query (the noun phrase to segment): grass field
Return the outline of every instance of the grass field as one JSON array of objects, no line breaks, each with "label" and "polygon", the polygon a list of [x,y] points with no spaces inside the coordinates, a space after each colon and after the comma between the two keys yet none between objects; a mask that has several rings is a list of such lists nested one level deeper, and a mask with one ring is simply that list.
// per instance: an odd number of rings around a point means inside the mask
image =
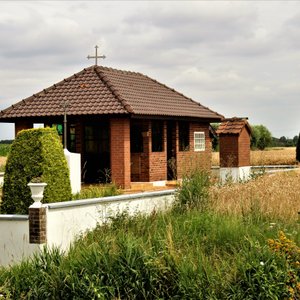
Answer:
[{"label": "grass field", "polygon": [[[267,165],[292,165],[297,163],[296,160],[296,151],[295,147],[288,147],[284,148],[266,148],[268,149],[262,151],[258,150],[250,152],[250,163],[252,166]],[[219,152],[213,152],[212,155],[212,165],[214,166],[218,166],[219,164]]]}]

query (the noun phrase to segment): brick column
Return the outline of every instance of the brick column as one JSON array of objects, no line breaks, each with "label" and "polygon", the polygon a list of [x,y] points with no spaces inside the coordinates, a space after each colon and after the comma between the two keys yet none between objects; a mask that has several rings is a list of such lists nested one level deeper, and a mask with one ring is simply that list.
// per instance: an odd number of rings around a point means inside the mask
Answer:
[{"label": "brick column", "polygon": [[144,130],[146,130],[142,133],[143,137],[143,153],[141,153],[141,172],[140,181],[144,182],[148,182],[150,177],[150,172],[149,174],[150,168],[150,156],[152,144],[151,143],[151,122],[149,121],[145,121],[146,124]]},{"label": "brick column", "polygon": [[130,147],[130,119],[120,118],[115,118],[110,120],[110,146],[111,154],[111,173],[112,181],[119,186],[123,188],[130,188],[131,180],[131,170]]},{"label": "brick column", "polygon": [[29,207],[29,237],[30,243],[35,244],[41,244],[46,243],[47,239],[46,234],[46,208],[40,207],[39,208]]}]

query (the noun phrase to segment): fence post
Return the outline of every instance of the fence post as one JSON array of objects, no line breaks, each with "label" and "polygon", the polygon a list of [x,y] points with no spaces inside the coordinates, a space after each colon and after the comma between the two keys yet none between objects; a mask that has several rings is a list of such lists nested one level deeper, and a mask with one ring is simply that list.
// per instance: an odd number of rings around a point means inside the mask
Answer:
[{"label": "fence post", "polygon": [[36,189],[38,184],[39,186],[43,185],[43,189],[45,189],[44,188],[46,184],[44,183],[29,183],[28,186],[30,186],[32,194],[32,198],[33,198],[35,202],[29,207],[29,243],[34,244],[43,244],[47,242],[47,231],[46,212],[46,208],[42,206],[41,200],[43,199],[43,190],[41,192],[40,190],[35,193],[34,189]]}]

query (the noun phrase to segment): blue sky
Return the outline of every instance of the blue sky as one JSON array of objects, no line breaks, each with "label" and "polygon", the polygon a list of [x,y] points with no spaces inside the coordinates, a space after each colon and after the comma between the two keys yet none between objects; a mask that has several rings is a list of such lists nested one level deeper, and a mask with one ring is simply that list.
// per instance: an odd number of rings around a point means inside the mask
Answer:
[{"label": "blue sky", "polygon": [[[300,92],[300,1],[113,1],[0,1],[0,110],[5,108],[93,64],[86,56],[94,53],[94,45],[99,44],[101,53],[108,57],[99,63],[109,67],[141,72],[169,86],[227,117],[248,117],[251,124],[265,124],[275,137],[298,135],[300,130],[300,119],[298,115],[300,108],[299,96]],[[14,132],[12,124],[0,124],[0,140],[14,138]]]}]

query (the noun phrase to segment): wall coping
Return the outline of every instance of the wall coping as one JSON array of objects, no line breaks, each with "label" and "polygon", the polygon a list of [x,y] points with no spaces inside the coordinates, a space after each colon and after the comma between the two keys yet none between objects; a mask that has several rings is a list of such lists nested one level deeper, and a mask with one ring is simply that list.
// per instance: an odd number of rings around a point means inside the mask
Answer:
[{"label": "wall coping", "polygon": [[25,221],[29,219],[29,216],[27,215],[18,215],[14,214],[8,215],[10,214],[5,214],[1,215],[0,213],[0,222],[2,219],[2,221],[6,220],[4,221],[21,221],[19,220]]},{"label": "wall coping", "polygon": [[148,192],[138,193],[134,194],[122,195],[106,197],[78,200],[66,201],[64,202],[50,203],[43,204],[42,207],[45,207],[51,210],[51,209],[70,208],[70,207],[83,206],[97,204],[101,204],[114,202],[127,201],[144,198],[151,197],[157,197],[170,195],[175,194],[175,189],[171,189],[169,190],[160,191]]}]

